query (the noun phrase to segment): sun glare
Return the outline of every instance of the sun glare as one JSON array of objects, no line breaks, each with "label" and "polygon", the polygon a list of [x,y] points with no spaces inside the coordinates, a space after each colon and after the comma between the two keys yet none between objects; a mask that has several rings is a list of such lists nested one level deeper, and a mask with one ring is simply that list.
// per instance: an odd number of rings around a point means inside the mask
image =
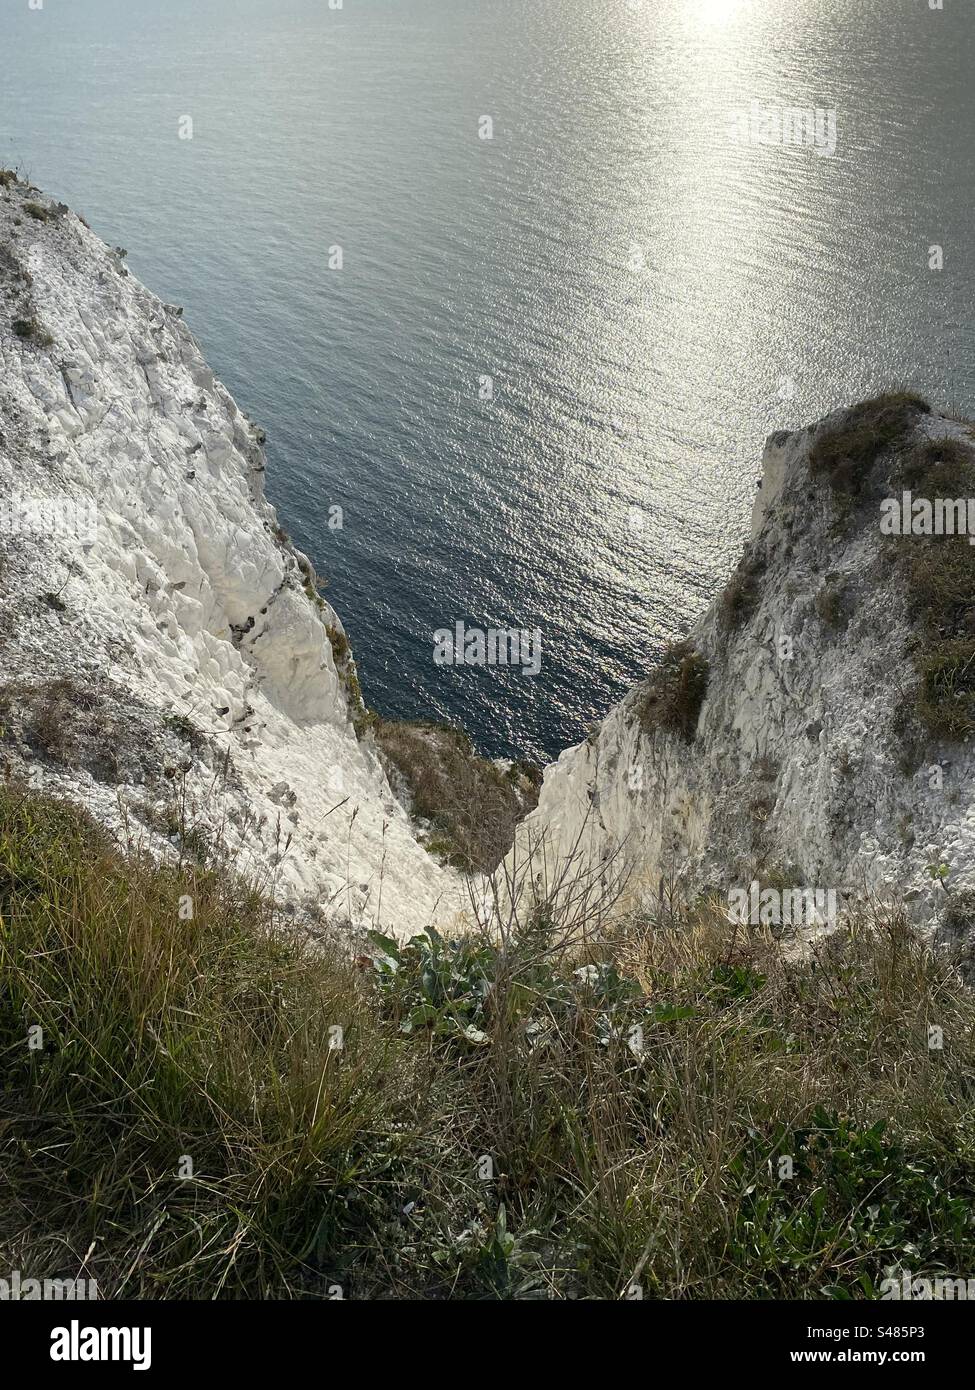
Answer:
[{"label": "sun glare", "polygon": [[695,4],[699,11],[701,19],[708,23],[719,24],[727,22],[738,17],[747,6],[750,0],[695,0]]}]

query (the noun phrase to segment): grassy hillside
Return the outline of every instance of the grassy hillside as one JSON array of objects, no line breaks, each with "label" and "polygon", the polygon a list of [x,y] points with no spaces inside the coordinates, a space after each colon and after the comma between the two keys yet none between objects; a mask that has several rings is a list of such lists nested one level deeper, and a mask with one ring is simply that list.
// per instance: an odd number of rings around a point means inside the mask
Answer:
[{"label": "grassy hillside", "polygon": [[307,945],[289,933],[269,902],[222,867],[161,867],[118,853],[81,811],[7,787],[0,791],[0,1170],[0,1264],[31,1277],[96,1277],[103,1297],[392,1297],[396,1298],[873,1297],[889,1266],[953,1275],[975,1269],[975,1005],[947,960],[935,959],[914,940],[899,913],[873,910],[802,963],[789,963],[773,936],[730,926],[714,904],[601,933],[593,922],[567,943],[562,923],[542,917],[505,924],[499,939],[446,943],[431,933],[403,947],[377,939],[369,956],[350,957],[337,942]]}]

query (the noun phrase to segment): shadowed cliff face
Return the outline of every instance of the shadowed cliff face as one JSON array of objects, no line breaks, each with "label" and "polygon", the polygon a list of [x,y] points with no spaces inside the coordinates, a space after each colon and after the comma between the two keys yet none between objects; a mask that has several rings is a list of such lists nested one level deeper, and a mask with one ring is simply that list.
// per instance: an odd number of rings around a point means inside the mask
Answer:
[{"label": "shadowed cliff face", "polygon": [[290,546],[263,494],[264,438],[211,373],[176,307],[164,305],[125,271],[124,253],[109,251],[78,218],[34,189],[5,176],[0,191],[0,675],[4,763],[33,782],[80,799],[120,835],[183,854],[218,841],[241,868],[326,920],[378,924],[396,931],[420,930],[430,920],[453,922],[460,903],[459,877],[441,868],[416,842],[408,818],[393,796],[377,757],[358,741],[350,721],[349,660],[337,671],[332,647],[341,646],[342,622],[318,594],[308,560]]},{"label": "shadowed cliff face", "polygon": [[[830,416],[805,431],[775,434],[767,442],[750,543],[736,572],[682,646],[618,705],[587,742],[565,752],[546,774],[538,808],[520,828],[519,853],[544,840],[552,861],[573,859],[627,884],[625,900],[647,902],[680,887],[691,895],[709,888],[724,897],[755,879],[774,888],[807,887],[843,893],[906,893],[919,918],[931,920],[975,882],[975,786],[970,732],[975,728],[975,552],[965,535],[938,534],[938,499],[975,498],[975,447],[971,425],[934,413],[917,397],[897,393]],[[917,519],[903,526],[904,492],[910,489]]]}]

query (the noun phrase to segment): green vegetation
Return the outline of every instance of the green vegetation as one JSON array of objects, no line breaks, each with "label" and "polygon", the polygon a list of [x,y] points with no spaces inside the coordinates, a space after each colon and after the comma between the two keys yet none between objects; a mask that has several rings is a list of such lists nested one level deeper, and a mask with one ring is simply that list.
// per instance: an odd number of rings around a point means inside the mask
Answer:
[{"label": "green vegetation", "polygon": [[541,776],[526,764],[514,765],[505,772],[495,762],[477,754],[469,737],[462,730],[431,723],[387,720],[373,714],[365,726],[375,738],[383,762],[395,788],[399,781],[405,786],[413,814],[431,825],[426,848],[444,861],[464,871],[492,873],[512,843],[518,820],[536,805]]},{"label": "green vegetation", "polygon": [[689,640],[669,646],[665,651],[656,670],[640,690],[636,707],[638,717],[645,732],[651,733],[660,728],[678,734],[688,743],[693,742],[709,679],[708,662]]},{"label": "green vegetation", "polygon": [[847,582],[840,575],[828,574],[814,601],[815,610],[821,622],[829,629],[839,630],[845,627],[849,619],[849,598]]},{"label": "green vegetation", "polygon": [[[361,724],[367,715],[357,671],[347,634],[335,625],[327,625],[327,632],[337,673],[345,688],[351,714],[358,733]],[[323,602],[315,589],[306,585],[306,593],[319,607],[324,608]]]},{"label": "green vegetation", "polygon": [[17,176],[14,170],[0,168],[0,187],[4,188],[8,188],[17,183]]},{"label": "green vegetation", "polygon": [[[975,549],[964,534],[888,538],[888,547],[897,555],[908,592],[917,639],[913,660],[920,681],[913,702],[913,713],[930,738],[961,741],[975,733]],[[945,500],[975,498],[975,450],[965,442],[949,436],[939,440],[924,440],[902,458],[892,480],[896,489],[910,489],[915,499]]]},{"label": "green vegetation", "polygon": [[352,654],[346,633],[334,626],[329,626],[328,632],[333,658],[337,667],[345,663]]},{"label": "green vegetation", "polygon": [[736,631],[750,618],[757,608],[761,598],[761,580],[767,568],[767,561],[764,555],[749,548],[725,587],[721,595],[718,615],[721,628],[726,633]]},{"label": "green vegetation", "polygon": [[54,340],[51,334],[45,330],[36,317],[33,316],[27,319],[18,319],[13,321],[12,326],[14,332],[19,338],[33,343],[40,348],[52,346]]},{"label": "green vegetation", "polygon": [[35,220],[42,222],[49,222],[52,218],[52,212],[41,204],[34,201],[29,201],[24,203],[24,211]]},{"label": "green vegetation", "polygon": [[910,438],[918,415],[930,413],[931,406],[924,398],[910,391],[892,391],[861,403],[845,412],[840,425],[818,433],[810,449],[810,470],[813,478],[824,478],[834,493],[848,504],[864,494],[874,465],[881,456],[899,448]]},{"label": "green vegetation", "polygon": [[163,719],[164,726],[185,742],[195,745],[199,744],[201,740],[200,732],[189,717],[183,713],[174,711],[166,714]]},{"label": "green vegetation", "polygon": [[[877,911],[821,944],[807,963],[789,961],[767,934],[730,928],[719,905],[625,926],[597,947],[565,938],[549,909],[454,943],[428,932],[404,946],[377,935],[370,956],[353,957],[322,940],[312,950],[286,932],[268,900],[222,868],[162,867],[121,855],[79,810],[5,786],[0,792],[0,1153],[6,1193],[0,1214],[0,1263],[30,1275],[95,1277],[103,1297],[324,1297],[338,1284],[346,1297],[620,1299],[636,1284],[647,1298],[874,1297],[889,1267],[962,1275],[975,1264],[974,1003],[949,966],[921,948],[898,913]],[[943,1048],[930,1048],[929,1025],[942,1029]]]}]

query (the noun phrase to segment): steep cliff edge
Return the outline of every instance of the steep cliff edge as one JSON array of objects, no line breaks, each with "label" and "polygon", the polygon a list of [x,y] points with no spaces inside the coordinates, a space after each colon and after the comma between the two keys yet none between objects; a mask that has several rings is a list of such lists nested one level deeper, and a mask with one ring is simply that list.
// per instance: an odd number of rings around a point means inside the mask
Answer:
[{"label": "steep cliff edge", "polygon": [[154,841],[160,851],[205,856],[215,837],[246,873],[276,888],[284,900],[333,922],[365,922],[403,933],[455,922],[463,904],[460,876],[442,868],[420,847],[374,753],[355,737],[348,648],[338,616],[318,595],[311,563],[288,543],[264,494],[264,438],[213,376],[178,311],[150,294],[78,217],[5,173],[0,184],[0,750],[6,769],[82,802],[124,841]]},{"label": "steep cliff edge", "polygon": [[[938,501],[961,501],[947,513],[958,522],[975,489],[972,426],[935,413],[917,396],[893,393],[830,416],[806,430],[774,434],[767,443],[750,544],[736,573],[683,643],[671,650],[645,684],[630,691],[588,741],[565,752],[546,774],[538,808],[520,827],[520,854],[544,840],[552,862],[608,867],[627,882],[625,898],[647,904],[681,884],[690,895],[709,888],[723,895],[757,877],[763,883],[906,896],[919,919],[930,920],[957,910],[975,879],[975,787],[971,737],[975,724],[975,557],[967,534],[939,535]],[[904,493],[913,490],[915,521],[900,535]]]},{"label": "steep cliff edge", "polygon": [[[264,494],[264,438],[209,370],[178,309],[163,304],[128,273],[123,260],[65,208],[0,170],[0,764],[7,772],[80,801],[123,842],[205,861],[216,843],[245,871],[309,918],[409,935],[433,922],[450,930],[470,923],[465,878],[425,852],[381,765],[374,736],[357,739],[354,667],[340,618],[320,596],[311,562],[290,544]],[[973,883],[975,680],[975,518],[963,500],[975,496],[973,429],[907,393],[892,393],[768,441],[750,543],[739,568],[698,624],[580,745],[548,769],[537,809],[521,823],[507,869],[528,898],[576,893],[575,883],[623,884],[622,905],[645,907],[672,893],[729,892],[751,882],[907,898],[919,919],[970,925]],[[930,526],[903,511],[904,492],[928,501]],[[482,795],[466,797],[485,820]]]}]

